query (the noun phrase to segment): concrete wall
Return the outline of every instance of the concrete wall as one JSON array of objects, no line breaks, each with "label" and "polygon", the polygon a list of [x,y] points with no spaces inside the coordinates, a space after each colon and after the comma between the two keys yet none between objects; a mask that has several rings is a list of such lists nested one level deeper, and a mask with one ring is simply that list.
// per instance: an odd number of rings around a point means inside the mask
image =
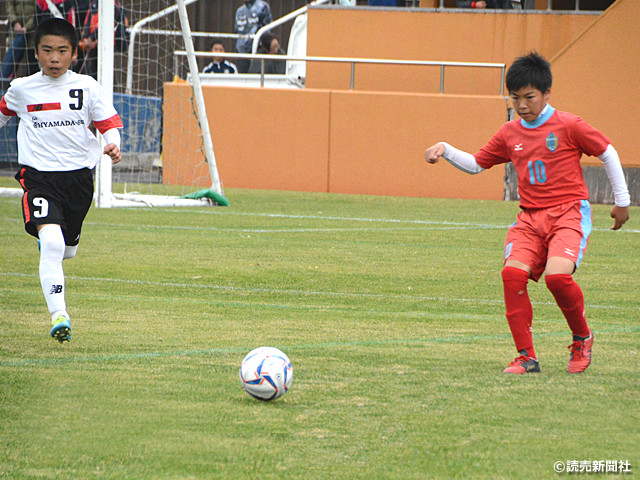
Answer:
[{"label": "concrete wall", "polygon": [[[607,9],[615,0],[580,0],[580,10],[584,11],[591,10],[597,10],[602,11]],[[576,7],[576,0],[552,0],[552,10],[574,10]],[[439,8],[440,4],[440,0],[420,0],[420,8]],[[548,6],[548,0],[535,0],[534,10],[547,10]],[[444,0],[444,8],[456,8],[456,0]]]},{"label": "concrete wall", "polygon": [[[509,14],[497,12],[423,12],[399,9],[395,11],[372,9],[338,10],[318,7],[310,8],[308,23],[308,54],[314,56],[380,58],[408,60],[508,63],[528,50],[534,49],[550,58],[579,36],[597,17],[589,15]],[[440,85],[440,69],[436,67],[398,66],[356,66],[355,90],[428,93],[438,93]],[[500,93],[500,70],[447,67],[445,71],[445,93],[496,95]],[[350,65],[311,63],[307,68],[307,86],[313,88],[350,89]]]},{"label": "concrete wall", "polygon": [[[492,134],[506,119],[506,102],[500,96],[466,96],[419,94],[386,94],[370,92],[333,92],[325,90],[278,90],[204,86],[204,93],[219,173],[225,187],[426,197],[502,199],[504,168],[497,167],[479,176],[469,176],[443,162],[435,166],[426,165],[422,151],[437,139],[446,137],[461,148],[472,150]],[[190,108],[177,107],[176,97],[182,98],[183,106],[190,100],[190,88],[183,84],[166,84],[163,162],[163,180],[169,184],[181,184],[188,169],[206,178],[207,166],[201,155],[195,157],[190,153],[198,150],[200,143],[196,135],[195,121]],[[458,128],[479,118],[483,123],[472,129]]]},{"label": "concrete wall", "polygon": [[[556,108],[576,113],[608,136],[620,155],[624,167],[640,168],[640,121],[634,111],[640,91],[640,28],[638,2],[633,0],[620,0],[611,7],[588,29],[552,59],[554,78],[551,101]],[[598,159],[584,158],[585,165],[602,165]]]},{"label": "concrete wall", "polygon": [[[506,101],[497,95],[500,79],[495,73],[466,69],[446,72],[445,95],[434,94],[439,88],[439,70],[428,67],[357,67],[355,91],[349,91],[350,66],[312,65],[308,66],[307,89],[300,91],[207,87],[205,93],[220,174],[225,187],[235,187],[392,195],[502,199],[504,170],[498,167],[473,178],[448,165],[426,166],[421,156],[424,149],[439,140],[446,140],[471,153],[480,148],[505,121]],[[571,15],[391,11],[370,9],[354,10],[311,8],[309,14],[309,55],[510,63],[514,57],[534,48],[552,60],[554,75],[551,103],[557,108],[576,113],[608,135],[620,153],[625,167],[638,167],[640,146],[637,119],[624,108],[639,89],[637,53],[640,49],[640,34],[634,0],[619,0],[603,16]],[[167,183],[179,183],[183,180],[168,167],[207,170],[201,159],[187,163],[184,138],[176,143],[177,126],[193,124],[190,107],[172,111],[169,102],[165,103],[164,176]],[[166,85],[167,98],[178,94],[188,99],[188,88],[183,85]],[[598,160],[585,159],[586,164],[598,165]]]}]

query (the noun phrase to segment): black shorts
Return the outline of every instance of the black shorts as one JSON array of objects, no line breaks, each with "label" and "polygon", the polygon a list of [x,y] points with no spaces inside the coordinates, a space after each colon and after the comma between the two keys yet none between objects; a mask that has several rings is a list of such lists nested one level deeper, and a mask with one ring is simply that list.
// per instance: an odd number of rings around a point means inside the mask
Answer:
[{"label": "black shorts", "polygon": [[43,172],[26,166],[21,168],[15,177],[21,185],[24,191],[22,203],[22,208],[26,231],[34,237],[38,237],[37,225],[50,224],[57,224],[61,226],[66,246],[72,246],[78,245],[81,232],[82,224],[92,203],[94,187],[93,182],[93,173],[91,169],[85,168],[79,170],[60,172]]}]

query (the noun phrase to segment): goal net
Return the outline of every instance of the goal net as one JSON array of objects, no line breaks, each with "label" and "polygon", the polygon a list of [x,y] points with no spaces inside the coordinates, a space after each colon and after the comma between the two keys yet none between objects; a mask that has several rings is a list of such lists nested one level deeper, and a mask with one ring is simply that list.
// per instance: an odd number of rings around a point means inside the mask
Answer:
[{"label": "goal net", "polygon": [[[108,93],[112,92],[114,104],[124,124],[121,134],[122,161],[114,166],[105,155],[96,169],[96,203],[97,207],[130,206],[177,206],[228,205],[219,179],[200,85],[186,6],[203,0],[99,0],[97,10],[88,11],[84,19],[77,17],[78,25],[85,25],[84,33],[93,33],[98,45],[79,51],[79,61],[75,71],[96,76]],[[15,141],[18,126],[14,123],[1,130],[12,138],[0,138],[2,144],[10,146],[0,159],[6,163],[16,160]],[[22,190],[15,188],[0,188],[1,196],[21,196]],[[60,2],[46,0],[54,16],[62,16],[55,5]],[[174,76],[178,71],[191,73],[189,83]],[[173,52],[187,50],[187,57],[177,57]],[[105,24],[116,28],[102,28]]]},{"label": "goal net", "polygon": [[[113,56],[113,92],[114,104],[123,121],[121,152],[123,159],[119,164],[111,166],[108,160],[102,164],[96,177],[97,206],[155,206],[215,204],[227,205],[219,179],[200,86],[197,71],[186,6],[199,0],[164,0],[144,1],[126,0],[116,7],[114,15],[115,28],[113,41],[103,43],[115,46],[107,52],[101,51],[107,61],[109,53]],[[178,71],[189,71],[191,67],[191,85],[175,76]],[[191,53],[186,58],[174,56],[174,52],[181,49]],[[176,112],[181,112],[179,124],[175,124]],[[184,120],[185,112],[189,112],[188,121]],[[101,0],[102,5],[111,0]],[[171,134],[166,134],[169,125]],[[109,83],[100,79],[104,85]]]}]

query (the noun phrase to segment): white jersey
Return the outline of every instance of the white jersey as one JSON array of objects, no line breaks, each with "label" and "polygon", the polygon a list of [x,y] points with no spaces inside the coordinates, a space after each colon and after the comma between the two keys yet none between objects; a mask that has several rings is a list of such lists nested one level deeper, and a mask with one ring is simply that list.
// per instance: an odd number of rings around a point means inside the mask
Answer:
[{"label": "white jersey", "polygon": [[107,97],[99,83],[91,77],[69,71],[57,79],[39,72],[30,76],[13,80],[8,91],[0,101],[0,128],[16,114],[20,119],[18,130],[18,163],[35,168],[40,171],[69,171],[84,168],[94,168],[102,154],[98,140],[90,130],[91,122],[102,133],[114,128],[122,128],[122,122],[111,102]]}]

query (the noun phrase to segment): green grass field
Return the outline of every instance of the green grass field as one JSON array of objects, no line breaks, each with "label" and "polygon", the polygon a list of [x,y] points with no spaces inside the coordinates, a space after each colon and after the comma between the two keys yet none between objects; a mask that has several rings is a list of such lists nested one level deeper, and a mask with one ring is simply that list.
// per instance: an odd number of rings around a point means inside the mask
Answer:
[{"label": "green grass field", "polygon": [[[1,198],[0,313],[0,478],[15,479],[449,479],[553,479],[555,461],[629,461],[633,478],[640,473],[640,306],[638,257],[640,209],[635,208],[623,231],[611,232],[608,206],[594,206],[595,232],[576,278],[585,292],[588,318],[596,336],[593,365],[582,375],[566,374],[570,331],[544,284],[529,283],[534,309],[534,335],[543,373],[511,377],[500,373],[516,354],[504,315],[500,274],[504,235],[517,214],[517,203],[228,190],[231,208],[90,210],[77,257],[65,262],[68,307],[73,325],[73,342],[61,345],[49,338],[49,317],[39,284],[37,245],[23,230],[19,199]],[[294,388],[280,400],[266,404],[247,397],[239,384],[238,369],[244,354],[261,345],[280,347],[294,363]],[[608,472],[596,478],[630,478]]]}]

